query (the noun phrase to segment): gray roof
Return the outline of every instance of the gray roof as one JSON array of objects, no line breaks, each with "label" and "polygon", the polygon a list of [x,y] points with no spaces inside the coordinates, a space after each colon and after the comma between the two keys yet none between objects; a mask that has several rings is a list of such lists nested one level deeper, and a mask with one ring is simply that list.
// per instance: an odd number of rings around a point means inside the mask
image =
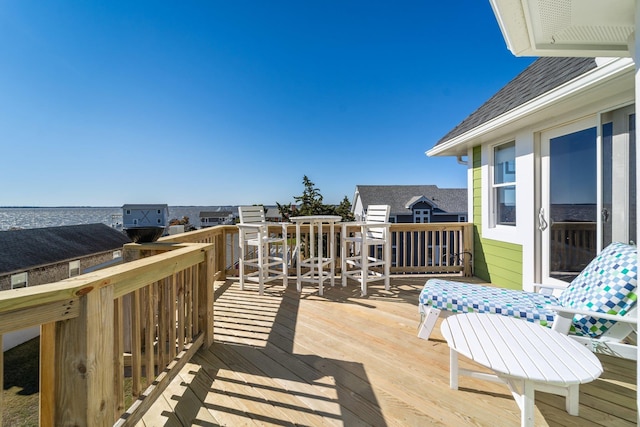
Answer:
[{"label": "gray roof", "polygon": [[564,84],[597,67],[596,63],[594,58],[580,58],[544,57],[536,60],[521,73],[437,142],[436,146],[442,144],[515,108],[542,95],[547,92]]},{"label": "gray roof", "polygon": [[124,244],[132,242],[125,234],[104,224],[86,224],[78,225],[17,230],[0,231],[0,275],[16,271],[23,271],[35,267],[53,264],[111,250],[121,249]]},{"label": "gray roof", "polygon": [[355,190],[359,193],[364,207],[375,204],[386,204],[391,206],[391,215],[409,215],[413,213],[407,206],[423,197],[428,198],[430,202],[443,211],[451,213],[467,213],[467,188],[439,188],[435,185],[358,185]]}]

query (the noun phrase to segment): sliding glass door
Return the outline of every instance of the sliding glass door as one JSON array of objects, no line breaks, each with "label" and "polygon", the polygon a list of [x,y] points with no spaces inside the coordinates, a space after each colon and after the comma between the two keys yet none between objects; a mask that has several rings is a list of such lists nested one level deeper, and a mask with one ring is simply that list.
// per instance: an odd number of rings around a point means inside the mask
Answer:
[{"label": "sliding glass door", "polygon": [[635,124],[634,107],[630,106],[600,115],[600,133],[595,119],[585,120],[566,126],[541,133],[540,153],[540,192],[538,218],[538,227],[541,234],[538,254],[541,268],[541,278],[544,283],[554,283],[569,282],[593,259],[600,249],[613,241],[636,242],[635,139]]}]

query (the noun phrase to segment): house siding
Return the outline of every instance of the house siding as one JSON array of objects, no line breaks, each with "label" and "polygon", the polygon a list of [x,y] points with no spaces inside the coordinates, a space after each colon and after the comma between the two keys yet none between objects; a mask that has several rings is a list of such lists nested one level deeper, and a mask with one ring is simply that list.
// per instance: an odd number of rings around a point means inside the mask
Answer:
[{"label": "house siding", "polygon": [[[64,260],[57,263],[30,268],[20,271],[16,271],[6,274],[0,274],[0,291],[11,290],[11,276],[17,273],[28,272],[28,283],[29,287],[55,282],[69,278],[69,262],[73,260]],[[114,250],[104,252],[76,258],[75,259],[80,261],[80,273],[83,274],[87,269],[103,263],[113,261],[113,254]]]},{"label": "house siding", "polygon": [[522,289],[523,278],[522,271],[522,245],[508,243],[490,239],[482,238],[482,198],[485,193],[482,187],[482,162],[481,145],[473,148],[473,213],[474,235],[474,272],[475,276],[499,286],[514,289]]}]

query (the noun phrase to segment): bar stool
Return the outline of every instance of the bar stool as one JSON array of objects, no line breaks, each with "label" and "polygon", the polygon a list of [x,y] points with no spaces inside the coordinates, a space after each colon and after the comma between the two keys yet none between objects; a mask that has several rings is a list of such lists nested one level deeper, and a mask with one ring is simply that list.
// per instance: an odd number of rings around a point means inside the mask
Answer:
[{"label": "bar stool", "polygon": [[[281,279],[285,288],[287,287],[288,272],[287,268],[288,264],[287,230],[286,223],[279,223],[282,227],[282,231],[278,233],[269,233],[269,224],[266,220],[263,206],[239,206],[240,223],[238,224],[240,253],[239,267],[240,285],[243,291],[245,280],[259,283],[259,295],[263,295],[265,283],[275,280]],[[248,273],[247,267],[255,270]]]},{"label": "bar stool", "polygon": [[362,296],[366,296],[368,283],[373,281],[384,280],[385,289],[389,290],[391,253],[390,225],[388,221],[390,212],[390,205],[368,205],[366,213],[366,218],[364,222],[342,223],[341,244],[341,265],[342,285],[346,287],[348,277],[360,282]]}]

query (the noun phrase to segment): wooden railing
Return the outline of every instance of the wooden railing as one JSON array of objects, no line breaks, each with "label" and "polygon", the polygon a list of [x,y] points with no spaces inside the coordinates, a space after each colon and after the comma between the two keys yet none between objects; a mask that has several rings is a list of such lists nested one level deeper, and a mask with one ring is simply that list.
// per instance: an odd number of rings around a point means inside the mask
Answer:
[{"label": "wooden railing", "polygon": [[[472,277],[473,223],[423,223],[391,224],[390,228],[392,243],[392,262],[391,273],[396,274],[452,274],[459,273],[466,277]],[[216,242],[219,248],[225,247],[225,253],[217,253],[218,265],[226,265],[225,276],[238,276],[237,260],[239,256],[238,241],[238,227],[231,225],[202,229],[197,231],[163,238],[161,241],[186,242]],[[295,226],[290,224],[287,228],[291,251],[295,244]],[[340,256],[340,223],[336,226],[335,243],[338,259]],[[309,226],[301,226],[302,238],[305,242],[309,240]],[[281,226],[276,224],[272,228],[274,233],[281,232]],[[309,251],[306,246],[302,245],[300,250]],[[329,248],[325,243],[324,248]]]},{"label": "wooden railing", "polygon": [[552,272],[573,272],[577,273],[583,270],[586,266],[595,256],[597,252],[597,224],[594,222],[555,222],[551,225],[550,242],[550,258]]},{"label": "wooden railing", "polygon": [[[199,348],[209,346],[213,341],[213,281],[237,274],[238,228],[232,225],[223,225],[162,238],[157,243],[125,245],[123,264],[49,284],[0,292],[0,345],[3,334],[34,326],[41,325],[40,384],[40,424],[89,426],[134,425],[182,367]],[[391,226],[393,245],[393,274],[432,273],[458,273],[471,276],[472,225],[463,223],[441,224],[395,224]],[[289,228],[290,242],[295,244],[295,226]],[[0,380],[3,372],[3,362],[0,358]]]},{"label": "wooden railing", "polygon": [[[40,353],[40,424],[50,426],[72,425],[85,426],[132,425],[196,350],[213,342],[213,280],[217,268],[213,256],[215,249],[214,244],[125,244],[125,254],[129,259],[140,258],[113,267],[50,284],[0,292],[0,335],[41,324]],[[125,395],[130,395],[136,402],[125,412]],[[125,368],[132,372],[125,382]]]},{"label": "wooden railing", "polygon": [[392,259],[391,274],[428,274],[459,273],[466,277],[472,277],[473,232],[473,224],[467,223],[437,223],[417,224],[412,223],[408,224],[392,224],[390,229],[392,236]]}]

